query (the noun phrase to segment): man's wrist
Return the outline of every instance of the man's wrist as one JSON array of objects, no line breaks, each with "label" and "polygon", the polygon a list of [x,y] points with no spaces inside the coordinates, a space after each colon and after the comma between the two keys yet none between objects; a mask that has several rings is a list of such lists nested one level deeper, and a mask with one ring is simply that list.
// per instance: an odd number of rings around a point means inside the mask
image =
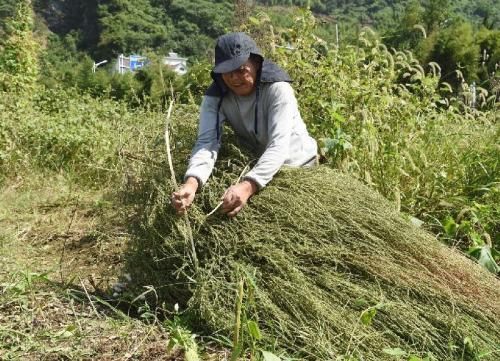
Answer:
[{"label": "man's wrist", "polygon": [[251,179],[248,178],[244,180],[241,182],[247,186],[250,193],[250,195],[251,195],[255,194],[258,190],[258,187],[255,181]]},{"label": "man's wrist", "polygon": [[196,191],[199,187],[199,181],[196,177],[190,176],[185,180],[185,185],[188,186]]}]

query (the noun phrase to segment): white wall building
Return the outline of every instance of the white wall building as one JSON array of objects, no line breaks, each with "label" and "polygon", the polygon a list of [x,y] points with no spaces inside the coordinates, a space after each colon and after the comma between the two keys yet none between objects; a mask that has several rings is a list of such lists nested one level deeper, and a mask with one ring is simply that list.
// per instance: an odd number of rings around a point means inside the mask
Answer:
[{"label": "white wall building", "polygon": [[183,58],[178,56],[178,54],[174,52],[170,52],[169,55],[163,58],[163,64],[166,65],[178,74],[180,75],[184,75],[187,71],[187,58]]},{"label": "white wall building", "polygon": [[[123,74],[127,72],[134,72],[148,64],[148,58],[138,55],[131,55],[127,57],[122,54],[119,55],[116,63],[114,67],[114,71],[120,73],[118,74]],[[168,56],[163,57],[162,63],[178,74],[183,76],[187,71],[187,58],[183,58],[178,56],[178,54],[174,52],[170,52]]]}]

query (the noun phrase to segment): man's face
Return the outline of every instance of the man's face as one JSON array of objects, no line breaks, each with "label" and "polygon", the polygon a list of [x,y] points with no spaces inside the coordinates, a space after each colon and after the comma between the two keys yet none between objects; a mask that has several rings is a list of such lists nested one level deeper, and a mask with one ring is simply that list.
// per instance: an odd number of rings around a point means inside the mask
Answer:
[{"label": "man's face", "polygon": [[249,95],[255,90],[258,66],[258,64],[250,59],[239,68],[231,72],[222,74],[222,77],[225,83],[230,89],[234,93],[239,96],[244,96]]}]

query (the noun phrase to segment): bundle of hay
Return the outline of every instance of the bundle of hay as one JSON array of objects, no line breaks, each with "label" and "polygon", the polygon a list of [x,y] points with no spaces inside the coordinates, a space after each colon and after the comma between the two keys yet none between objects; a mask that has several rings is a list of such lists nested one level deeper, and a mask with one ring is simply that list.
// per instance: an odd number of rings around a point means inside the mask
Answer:
[{"label": "bundle of hay", "polygon": [[[235,323],[235,303],[239,281],[244,281],[243,317],[257,322],[268,346],[273,344],[290,355],[307,360],[332,360],[340,356],[362,360],[395,359],[391,354],[426,356],[440,360],[472,359],[482,353],[484,360],[498,360],[500,340],[500,281],[463,255],[439,243],[434,237],[419,229],[395,211],[393,206],[376,192],[351,178],[326,167],[307,169],[283,169],[267,187],[259,193],[234,220],[218,213],[206,217],[219,201],[224,189],[237,179],[248,160],[231,146],[225,146],[211,181],[197,196],[187,218],[176,216],[169,205],[169,196],[175,185],[168,183],[167,166],[153,168],[143,170],[143,186],[135,193],[149,196],[142,213],[141,229],[130,259],[138,279],[147,284],[153,284],[164,299],[185,304],[207,330],[231,336]],[[176,144],[177,175],[182,175],[193,135]],[[177,134],[189,134],[193,128],[176,129]]]}]

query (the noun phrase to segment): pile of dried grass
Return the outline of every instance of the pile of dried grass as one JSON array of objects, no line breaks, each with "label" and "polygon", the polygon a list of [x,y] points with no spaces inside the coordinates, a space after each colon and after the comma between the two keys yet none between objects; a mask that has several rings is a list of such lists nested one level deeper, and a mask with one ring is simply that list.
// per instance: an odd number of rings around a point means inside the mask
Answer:
[{"label": "pile of dried grass", "polygon": [[[216,170],[208,185],[203,188],[187,218],[177,217],[169,205],[169,196],[174,186],[168,182],[167,166],[147,166],[138,171],[136,179],[143,179],[135,189],[128,187],[128,197],[133,202],[142,201],[140,231],[130,259],[138,280],[144,284],[153,284],[163,299],[186,304],[201,325],[210,331],[231,335],[235,322],[234,310],[238,281],[246,279],[246,317],[258,321],[266,341],[301,359],[331,360],[343,354],[361,360],[395,359],[382,350],[398,348],[418,356],[430,354],[439,360],[471,359],[485,351],[484,360],[497,360],[500,341],[500,281],[456,251],[441,244],[432,236],[414,226],[394,210],[392,205],[375,192],[350,177],[324,167],[282,170],[269,186],[255,196],[241,214],[232,220],[218,213],[206,216],[217,204],[224,189],[236,179],[248,160],[229,144],[220,156]],[[193,136],[193,126],[190,122],[175,129],[177,149],[173,153],[178,175],[182,175]],[[198,267],[194,267],[191,238],[195,244]]]}]

